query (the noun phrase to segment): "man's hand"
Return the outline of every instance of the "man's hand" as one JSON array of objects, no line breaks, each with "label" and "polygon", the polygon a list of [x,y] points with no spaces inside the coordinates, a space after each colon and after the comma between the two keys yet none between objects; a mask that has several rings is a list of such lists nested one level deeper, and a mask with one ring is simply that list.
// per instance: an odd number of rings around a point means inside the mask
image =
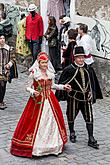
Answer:
[{"label": "man's hand", "polygon": [[88,94],[88,101],[91,101],[92,97],[92,93],[90,91]]},{"label": "man's hand", "polygon": [[67,90],[65,91],[70,92],[72,90],[71,85],[67,84],[64,85],[64,90]]},{"label": "man's hand", "polygon": [[10,65],[8,64],[6,64],[5,67],[8,71],[10,69]]}]

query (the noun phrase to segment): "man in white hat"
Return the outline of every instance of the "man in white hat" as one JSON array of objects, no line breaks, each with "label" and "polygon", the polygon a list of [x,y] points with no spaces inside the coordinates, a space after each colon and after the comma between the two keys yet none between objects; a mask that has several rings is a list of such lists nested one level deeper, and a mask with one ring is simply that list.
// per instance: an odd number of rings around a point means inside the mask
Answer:
[{"label": "man in white hat", "polygon": [[61,45],[63,46],[67,46],[68,44],[68,33],[67,35],[69,28],[70,30],[70,25],[71,21],[70,17],[65,16],[63,19],[64,22],[63,23],[64,29],[63,27],[61,38]]},{"label": "man in white hat", "polygon": [[36,12],[37,6],[36,8],[35,4],[30,4],[28,8],[28,10],[30,13],[26,18],[26,31],[25,35],[27,42],[28,40],[29,46],[30,48],[32,53],[33,59],[33,64],[35,60],[36,60],[37,56],[40,51],[41,47],[43,34],[44,30],[43,21],[42,17],[37,13]]},{"label": "man in white hat", "polygon": [[66,83],[70,85],[71,85],[72,90],[69,92],[68,93],[66,92],[57,91],[56,93],[56,97],[57,97],[59,101],[67,101],[67,110],[66,114],[67,114],[68,123],[70,134],[70,141],[73,143],[77,142],[76,141],[76,137],[74,127],[74,122],[80,110],[82,114],[85,121],[88,134],[88,146],[92,147],[96,149],[99,149],[99,145],[95,139],[93,135],[93,114],[92,103],[96,103],[96,99],[103,99],[101,91],[95,72],[91,66],[90,65],[86,65],[84,61],[85,59],[85,54],[84,50],[82,46],[77,46],[76,48],[75,46],[74,57],[74,62],[70,65],[64,69],[59,80],[60,85],[61,84],[65,84]]}]

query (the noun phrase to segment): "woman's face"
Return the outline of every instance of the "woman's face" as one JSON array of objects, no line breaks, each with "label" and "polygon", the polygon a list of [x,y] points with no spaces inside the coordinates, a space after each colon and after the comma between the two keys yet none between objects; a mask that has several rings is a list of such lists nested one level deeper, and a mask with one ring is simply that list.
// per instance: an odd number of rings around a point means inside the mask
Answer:
[{"label": "woman's face", "polygon": [[48,67],[48,60],[42,60],[40,61],[39,62],[39,68],[42,70],[46,71]]}]

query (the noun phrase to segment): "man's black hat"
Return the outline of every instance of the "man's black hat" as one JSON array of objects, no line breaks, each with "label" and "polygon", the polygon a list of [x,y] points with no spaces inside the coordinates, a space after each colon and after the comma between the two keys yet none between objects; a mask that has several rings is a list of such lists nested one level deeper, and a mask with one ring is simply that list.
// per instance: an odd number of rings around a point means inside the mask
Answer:
[{"label": "man's black hat", "polygon": [[78,56],[84,56],[85,55],[84,48],[81,46],[76,46],[74,49],[74,53],[73,53],[75,57]]}]

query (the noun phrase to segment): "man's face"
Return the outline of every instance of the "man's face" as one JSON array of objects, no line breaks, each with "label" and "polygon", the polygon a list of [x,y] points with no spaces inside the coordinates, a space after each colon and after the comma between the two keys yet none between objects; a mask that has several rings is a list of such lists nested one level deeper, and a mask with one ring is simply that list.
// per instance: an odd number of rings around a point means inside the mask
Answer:
[{"label": "man's face", "polygon": [[30,12],[33,18],[34,16],[35,18],[36,11],[35,10]]},{"label": "man's face", "polygon": [[77,56],[76,55],[75,60],[76,64],[81,65],[85,64],[84,63],[84,61],[85,59],[83,55],[79,56],[81,55]]},{"label": "man's face", "polygon": [[65,24],[64,23],[63,17],[62,19],[59,19],[60,26],[61,25]]},{"label": "man's face", "polygon": [[80,36],[83,32],[79,27],[78,29],[78,34],[80,34]]},{"label": "man's face", "polygon": [[0,36],[0,45],[4,45],[5,43],[5,38],[2,34],[2,36]]}]

